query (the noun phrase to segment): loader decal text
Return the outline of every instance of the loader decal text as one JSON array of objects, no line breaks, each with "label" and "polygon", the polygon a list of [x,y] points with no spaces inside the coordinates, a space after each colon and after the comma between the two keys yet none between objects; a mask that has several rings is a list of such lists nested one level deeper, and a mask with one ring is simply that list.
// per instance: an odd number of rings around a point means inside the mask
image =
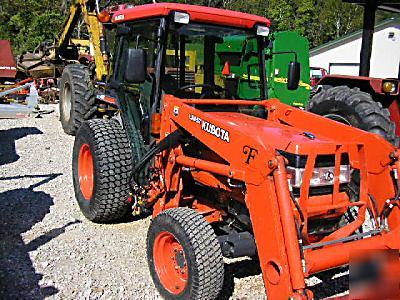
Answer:
[{"label": "loader decal text", "polygon": [[194,122],[201,125],[201,129],[206,132],[213,135],[218,138],[225,142],[229,143],[230,142],[229,131],[228,131],[202,119],[199,117],[192,114],[189,114],[189,119]]},{"label": "loader decal text", "polygon": [[250,164],[250,161],[255,159],[256,155],[258,155],[258,150],[247,145],[246,144],[243,148],[243,153],[246,157],[245,162],[246,164]]}]

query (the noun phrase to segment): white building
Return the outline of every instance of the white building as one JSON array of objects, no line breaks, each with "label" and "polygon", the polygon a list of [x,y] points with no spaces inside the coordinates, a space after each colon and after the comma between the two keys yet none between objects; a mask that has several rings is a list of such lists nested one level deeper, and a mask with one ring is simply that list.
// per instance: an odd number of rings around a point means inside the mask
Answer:
[{"label": "white building", "polygon": [[[330,74],[359,75],[360,54],[362,35],[362,30],[360,30],[315,48],[310,51],[310,67],[321,67],[326,69]],[[384,21],[376,25],[373,40],[373,44],[371,57],[370,76],[381,78],[397,78],[400,74],[400,18],[393,18]]]}]

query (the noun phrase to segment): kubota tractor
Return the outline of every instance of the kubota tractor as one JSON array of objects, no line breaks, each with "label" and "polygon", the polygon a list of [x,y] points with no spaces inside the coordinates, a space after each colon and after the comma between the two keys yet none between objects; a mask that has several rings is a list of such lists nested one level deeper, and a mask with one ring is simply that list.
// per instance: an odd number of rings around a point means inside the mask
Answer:
[{"label": "kubota tractor", "polygon": [[[151,213],[153,218],[147,237],[147,255],[151,276],[160,294],[167,299],[215,299],[220,293],[224,276],[223,257],[254,257],[259,260],[268,299],[313,299],[304,280],[313,274],[348,264],[352,253],[367,249],[399,249],[400,213],[398,206],[400,191],[398,174],[400,170],[399,151],[381,137],[319,116],[266,97],[265,58],[270,21],[258,16],[212,8],[172,3],[158,3],[122,9],[114,12],[111,25],[116,30],[115,47],[111,61],[113,71],[109,80],[103,83],[96,97],[115,106],[115,115],[110,119],[96,119],[83,122],[76,134],[73,153],[73,179],[76,199],[84,215],[93,222],[111,222],[133,211],[135,215]],[[217,46],[234,37],[256,42],[251,61],[261,79],[250,83],[258,85],[259,96],[252,100],[239,97],[228,73],[214,67]],[[299,83],[299,64],[291,61],[287,76],[288,85],[292,87]],[[197,61],[193,76],[187,77],[187,51],[194,51]],[[172,75],[167,73],[167,66],[178,70]],[[172,62],[167,60],[171,49],[174,53]],[[386,292],[391,289],[386,282]]]}]

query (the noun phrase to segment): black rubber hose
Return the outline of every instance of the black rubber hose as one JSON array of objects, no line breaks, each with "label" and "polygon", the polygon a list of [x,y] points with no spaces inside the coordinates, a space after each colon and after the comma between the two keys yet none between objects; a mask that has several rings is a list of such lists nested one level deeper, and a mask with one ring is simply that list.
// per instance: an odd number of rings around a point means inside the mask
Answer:
[{"label": "black rubber hose", "polygon": [[152,147],[150,149],[144,156],[140,162],[135,166],[131,174],[129,182],[133,183],[132,182],[132,179],[136,177],[136,176],[147,164],[147,163],[159,153],[167,149],[170,149],[175,147],[179,145],[184,137],[184,133],[180,130],[178,129],[173,132]]},{"label": "black rubber hose", "polygon": [[[400,198],[400,186],[398,180],[396,180],[397,188],[397,192],[395,197],[391,199],[389,203],[385,203],[385,205],[381,213],[381,217],[380,215],[381,221],[385,218],[388,218],[394,206],[396,206],[400,208],[398,204],[396,203]],[[389,206],[392,205],[392,207]]]},{"label": "black rubber hose", "polygon": [[305,218],[302,210],[300,206],[297,201],[296,201],[292,191],[290,191],[290,195],[293,202],[296,207],[297,211],[298,210],[301,221],[300,231],[301,233],[304,227],[305,222]]},{"label": "black rubber hose", "polygon": [[379,212],[379,211],[376,200],[372,194],[369,194],[369,196],[373,204],[376,216],[378,217],[380,215]]}]

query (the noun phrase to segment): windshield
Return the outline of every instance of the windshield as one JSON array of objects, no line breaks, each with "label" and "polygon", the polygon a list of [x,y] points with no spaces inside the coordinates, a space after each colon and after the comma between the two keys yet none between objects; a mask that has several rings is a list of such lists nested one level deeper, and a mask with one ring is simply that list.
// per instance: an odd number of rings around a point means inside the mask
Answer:
[{"label": "windshield", "polygon": [[162,89],[167,93],[183,98],[196,98],[213,99],[217,98],[238,99],[243,99],[243,89],[256,86],[258,93],[253,99],[261,99],[260,78],[260,58],[257,39],[253,31],[219,26],[193,23],[188,25],[173,24],[169,27],[166,44],[164,67],[164,75]]}]

